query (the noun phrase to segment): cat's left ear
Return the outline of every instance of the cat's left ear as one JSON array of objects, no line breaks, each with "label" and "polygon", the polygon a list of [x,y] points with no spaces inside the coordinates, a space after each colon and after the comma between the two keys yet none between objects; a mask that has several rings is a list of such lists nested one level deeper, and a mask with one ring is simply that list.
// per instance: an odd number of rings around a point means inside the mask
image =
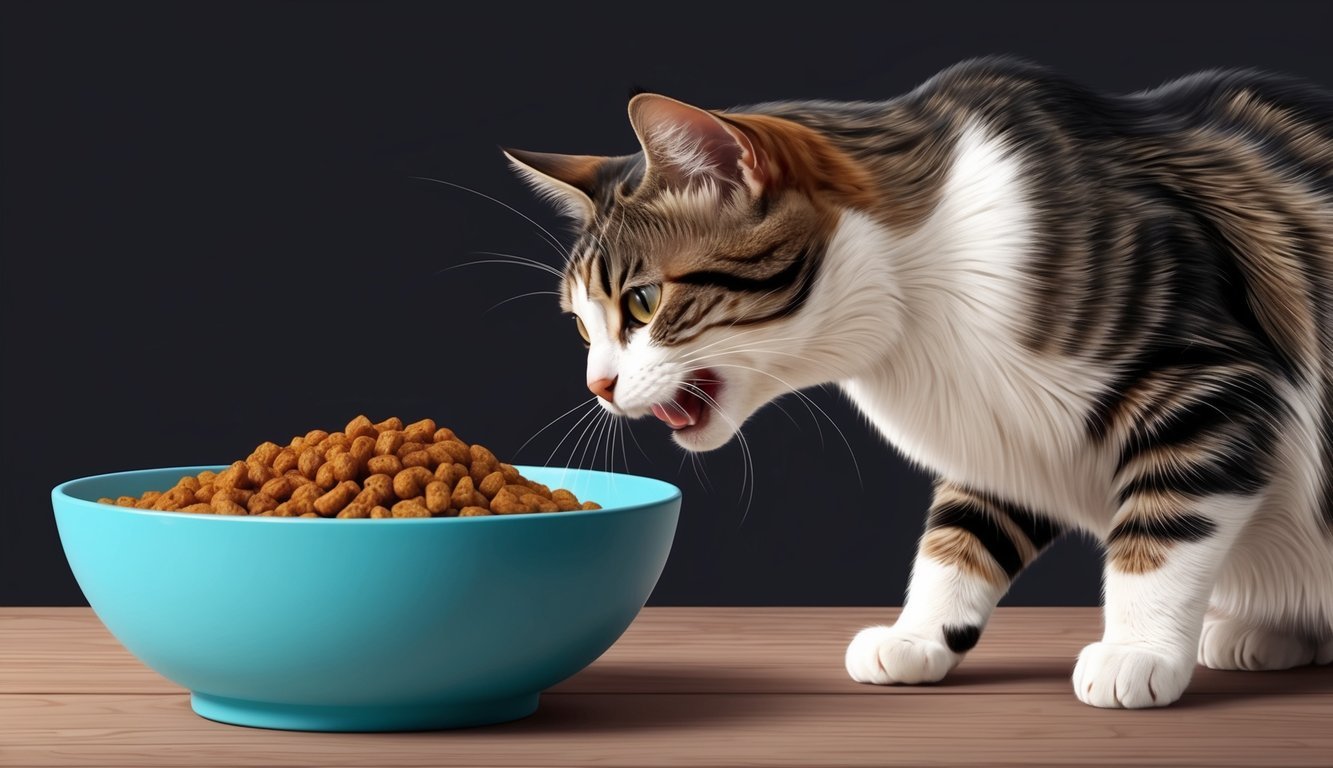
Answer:
[{"label": "cat's left ear", "polygon": [[765,158],[745,131],[717,114],[661,95],[645,93],[634,96],[629,105],[630,121],[643,146],[650,170],[666,177],[670,182],[686,187],[695,179],[708,178],[745,188],[754,197],[761,196],[769,179]]},{"label": "cat's left ear", "polygon": [[595,214],[594,198],[602,166],[609,158],[593,156],[552,154],[511,149],[503,149],[504,153],[515,170],[541,195],[551,200],[567,215],[581,224],[586,224]]}]

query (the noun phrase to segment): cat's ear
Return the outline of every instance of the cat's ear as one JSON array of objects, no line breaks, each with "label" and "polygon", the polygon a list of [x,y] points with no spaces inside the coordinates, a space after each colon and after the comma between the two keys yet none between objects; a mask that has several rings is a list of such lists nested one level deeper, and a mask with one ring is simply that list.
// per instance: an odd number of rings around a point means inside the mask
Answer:
[{"label": "cat's ear", "polygon": [[706,178],[746,188],[753,197],[761,195],[769,179],[765,159],[744,130],[714,113],[661,95],[645,93],[634,96],[629,105],[630,121],[643,147],[650,170],[681,186],[687,186],[693,181]]},{"label": "cat's ear", "polygon": [[594,156],[552,154],[511,149],[503,149],[504,153],[517,173],[541,195],[555,203],[566,215],[582,224],[590,220],[595,212],[593,199],[599,179],[599,173],[607,158]]}]

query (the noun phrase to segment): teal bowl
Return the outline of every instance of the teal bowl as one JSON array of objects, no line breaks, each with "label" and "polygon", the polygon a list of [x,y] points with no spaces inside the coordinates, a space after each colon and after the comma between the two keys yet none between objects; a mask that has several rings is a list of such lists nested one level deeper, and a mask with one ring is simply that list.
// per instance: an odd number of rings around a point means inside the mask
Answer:
[{"label": "teal bowl", "polygon": [[193,711],[215,721],[268,728],[325,731],[415,730],[471,726],[518,719],[536,711],[541,691],[583,669],[616,641],[644,605],[667,561],[682,496],[674,485],[643,477],[573,469],[519,467],[527,477],[602,503],[602,510],[472,518],[370,519],[355,520],[217,516],[135,510],[98,504],[95,499],[169,488],[179,477],[212,467],[183,467],[101,475],[65,482],[51,492],[60,538],[73,573],[92,608],[113,635],[147,666],[190,691]]}]

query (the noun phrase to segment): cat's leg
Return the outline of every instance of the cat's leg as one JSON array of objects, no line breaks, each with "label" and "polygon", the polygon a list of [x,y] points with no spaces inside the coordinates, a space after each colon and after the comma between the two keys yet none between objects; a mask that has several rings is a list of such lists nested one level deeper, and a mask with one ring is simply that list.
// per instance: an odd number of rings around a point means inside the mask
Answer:
[{"label": "cat's leg", "polygon": [[1082,649],[1072,679],[1078,699],[1097,707],[1141,708],[1171,704],[1182,695],[1192,675],[1205,613],[1217,574],[1237,535],[1259,506],[1259,496],[1234,494],[1199,497],[1182,490],[1163,487],[1173,479],[1190,483],[1196,479],[1182,474],[1128,483],[1109,538],[1105,575],[1105,629],[1103,639]]},{"label": "cat's leg", "polygon": [[1310,664],[1314,661],[1318,647],[1315,638],[1291,630],[1281,631],[1220,613],[1214,609],[1208,611],[1205,617],[1197,655],[1198,662],[1211,669],[1256,671],[1263,670],[1281,670]]},{"label": "cat's leg", "polygon": [[845,659],[847,671],[858,682],[880,684],[936,682],[944,677],[976,643],[993,609],[1013,578],[1064,530],[1059,525],[1019,507],[946,481],[937,485],[925,533],[918,547],[906,603],[898,620],[892,627],[880,626],[863,629],[848,646]]}]

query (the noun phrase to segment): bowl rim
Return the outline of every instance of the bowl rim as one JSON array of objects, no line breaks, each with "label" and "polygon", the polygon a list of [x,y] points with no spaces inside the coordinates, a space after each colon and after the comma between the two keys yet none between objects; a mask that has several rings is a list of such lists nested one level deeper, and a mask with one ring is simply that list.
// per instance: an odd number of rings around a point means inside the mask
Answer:
[{"label": "bowl rim", "polygon": [[[469,518],[455,517],[356,519],[353,525],[375,525],[500,524],[500,521],[570,519],[630,513],[636,511],[670,504],[682,499],[682,492],[676,485],[657,478],[598,470],[561,467],[542,467],[530,465],[515,465],[521,472],[530,470],[575,472],[588,474],[630,477],[662,485],[670,493],[654,500],[593,510],[575,510],[553,513],[535,513],[485,516]],[[229,464],[152,468],[104,473],[71,479],[56,485],[51,492],[53,501],[60,500],[86,509],[95,508],[100,512],[111,510],[140,516],[192,520],[229,521],[221,524],[233,524],[242,521],[258,522],[264,524],[337,524],[346,526],[351,520],[320,517],[312,518],[235,515],[195,514],[174,511],[147,510],[103,504],[74,495],[70,491],[71,487],[81,483],[115,477],[143,474],[149,472],[180,472],[183,476],[208,470],[219,471]]]}]

